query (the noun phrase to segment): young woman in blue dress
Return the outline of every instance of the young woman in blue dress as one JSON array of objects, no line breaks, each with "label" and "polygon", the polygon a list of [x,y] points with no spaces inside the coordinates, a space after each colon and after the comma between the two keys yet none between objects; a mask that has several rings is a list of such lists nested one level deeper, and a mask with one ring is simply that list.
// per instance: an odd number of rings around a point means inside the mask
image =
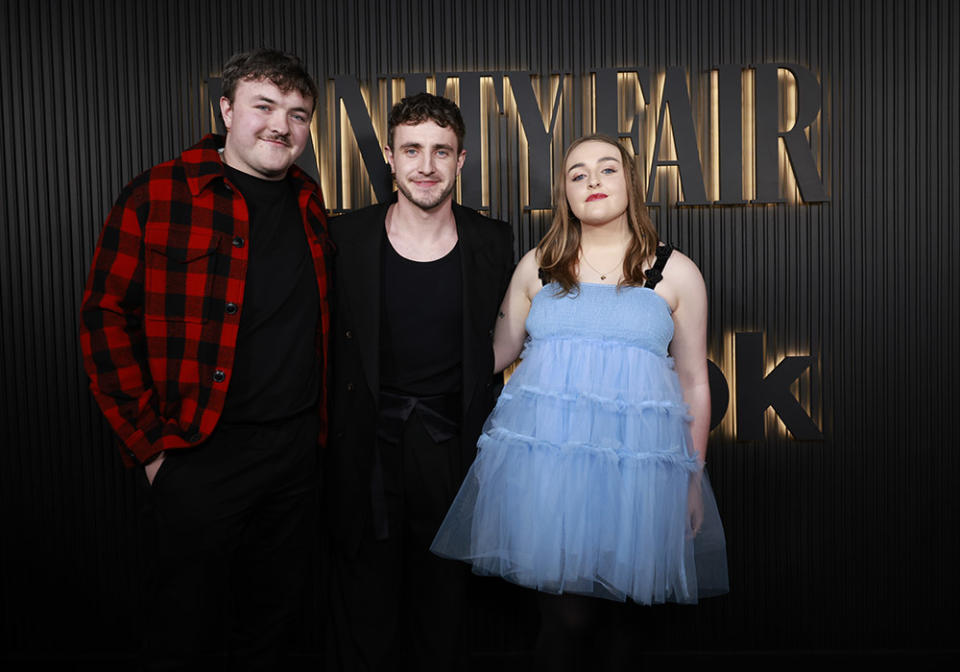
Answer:
[{"label": "young woman in blue dress", "polygon": [[502,305],[493,342],[497,371],[522,358],[486,424],[477,457],[431,548],[437,554],[470,562],[478,574],[496,575],[543,592],[538,657],[545,666],[577,668],[585,646],[598,631],[600,602],[580,595],[647,604],[666,602],[695,603],[700,597],[727,592],[725,545],[716,506],[703,475],[710,420],[710,400],[706,352],[707,299],[703,277],[692,260],[661,242],[646,212],[632,157],[616,141],[594,134],[571,143],[555,183],[553,225],[538,246],[520,260]]}]

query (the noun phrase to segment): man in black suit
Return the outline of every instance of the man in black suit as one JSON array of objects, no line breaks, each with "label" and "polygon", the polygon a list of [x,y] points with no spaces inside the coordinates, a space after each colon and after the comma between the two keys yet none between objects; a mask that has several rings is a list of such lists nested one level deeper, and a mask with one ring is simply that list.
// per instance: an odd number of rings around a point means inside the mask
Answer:
[{"label": "man in black suit", "polygon": [[497,312],[513,269],[512,227],[453,203],[453,191],[467,152],[463,149],[464,123],[454,102],[424,92],[401,100],[390,113],[387,155],[397,186],[395,200],[335,218],[329,227],[337,249],[334,265],[334,312],[331,345],[333,363],[331,428],[327,488],[334,533],[333,559],[336,651],[343,670],[420,669],[454,669],[462,640],[460,621],[469,566],[435,557],[427,550],[474,456],[481,427],[494,402],[492,333]]}]

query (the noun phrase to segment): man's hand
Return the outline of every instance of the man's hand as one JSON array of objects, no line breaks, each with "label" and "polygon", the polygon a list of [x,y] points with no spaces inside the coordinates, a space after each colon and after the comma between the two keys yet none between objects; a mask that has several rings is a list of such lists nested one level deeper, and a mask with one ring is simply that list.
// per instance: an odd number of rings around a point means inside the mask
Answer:
[{"label": "man's hand", "polygon": [[160,453],[144,466],[146,476],[150,485],[152,486],[155,477],[161,465],[165,458],[165,454],[162,450]]}]

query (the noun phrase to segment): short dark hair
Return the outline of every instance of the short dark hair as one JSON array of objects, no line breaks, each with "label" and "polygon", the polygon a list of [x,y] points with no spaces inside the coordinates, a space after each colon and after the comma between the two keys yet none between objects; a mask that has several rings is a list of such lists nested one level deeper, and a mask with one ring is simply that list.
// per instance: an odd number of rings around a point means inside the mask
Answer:
[{"label": "short dark hair", "polygon": [[393,150],[394,132],[395,127],[402,124],[418,124],[431,119],[440,127],[450,127],[454,132],[457,138],[457,148],[458,154],[463,148],[463,140],[465,133],[465,125],[459,109],[454,102],[446,98],[424,92],[405,97],[394,105],[388,118],[388,146]]},{"label": "short dark hair", "polygon": [[221,93],[233,104],[236,87],[242,81],[258,81],[267,79],[285,93],[295,89],[304,97],[311,96],[315,110],[318,99],[318,89],[316,83],[303,66],[299,58],[295,55],[272,49],[260,48],[254,50],[233,55],[224,66],[221,78]]}]

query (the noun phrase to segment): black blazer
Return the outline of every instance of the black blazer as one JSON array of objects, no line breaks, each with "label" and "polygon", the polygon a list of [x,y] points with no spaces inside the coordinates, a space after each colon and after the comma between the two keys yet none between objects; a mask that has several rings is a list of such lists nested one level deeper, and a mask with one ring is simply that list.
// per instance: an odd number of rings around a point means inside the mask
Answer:
[{"label": "black blazer", "polygon": [[[332,298],[332,325],[330,335],[331,377],[329,381],[330,431],[325,464],[327,513],[331,516],[335,538],[342,551],[351,554],[358,548],[365,526],[371,526],[371,476],[376,438],[379,380],[381,257],[389,201],[331,219],[330,232],[336,248],[333,264]],[[513,271],[512,227],[505,222],[489,219],[467,208],[453,204],[461,251],[463,282],[463,395],[458,480],[462,480],[473,459],[482,425],[493,406],[498,386],[494,385],[492,337],[497,313]]]}]

